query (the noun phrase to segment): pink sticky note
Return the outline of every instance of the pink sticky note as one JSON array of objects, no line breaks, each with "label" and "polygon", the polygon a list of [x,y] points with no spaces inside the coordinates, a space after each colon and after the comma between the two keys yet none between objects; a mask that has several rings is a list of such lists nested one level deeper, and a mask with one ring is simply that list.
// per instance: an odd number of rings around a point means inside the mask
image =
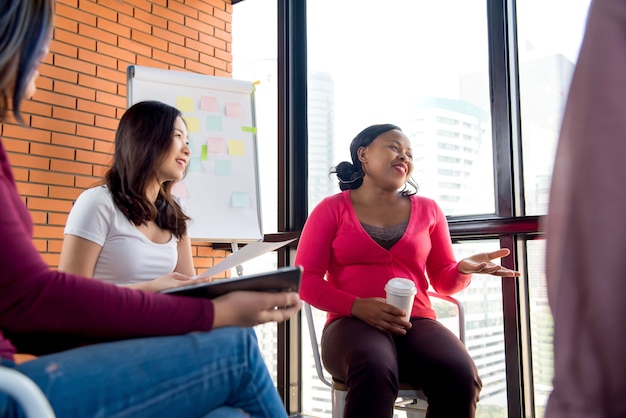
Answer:
[{"label": "pink sticky note", "polygon": [[238,103],[227,103],[225,109],[225,115],[228,117],[242,117],[243,115],[242,106]]},{"label": "pink sticky note", "polygon": [[222,138],[215,138],[209,137],[207,140],[208,149],[208,153],[213,154],[225,154],[227,153],[227,149],[225,140]]},{"label": "pink sticky note", "polygon": [[202,111],[213,112],[217,112],[218,110],[218,103],[216,98],[215,97],[207,96],[202,96],[200,102],[200,110]]}]

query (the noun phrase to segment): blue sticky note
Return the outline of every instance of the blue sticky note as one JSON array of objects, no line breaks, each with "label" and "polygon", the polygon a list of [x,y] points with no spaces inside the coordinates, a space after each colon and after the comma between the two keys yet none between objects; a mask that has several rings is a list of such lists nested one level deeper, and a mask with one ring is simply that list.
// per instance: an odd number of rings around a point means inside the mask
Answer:
[{"label": "blue sticky note", "polygon": [[231,203],[232,207],[247,208],[251,205],[250,204],[249,197],[247,192],[233,192],[231,196]]},{"label": "blue sticky note", "polygon": [[196,172],[201,171],[202,167],[201,166],[200,156],[192,156],[190,159],[188,167],[188,171],[192,172]]},{"label": "blue sticky note", "polygon": [[231,176],[232,173],[231,162],[230,160],[216,160],[215,163],[215,174],[218,176]]},{"label": "blue sticky note", "polygon": [[222,116],[220,115],[207,115],[206,118],[206,129],[209,131],[216,131],[221,132],[223,128],[222,127]]}]

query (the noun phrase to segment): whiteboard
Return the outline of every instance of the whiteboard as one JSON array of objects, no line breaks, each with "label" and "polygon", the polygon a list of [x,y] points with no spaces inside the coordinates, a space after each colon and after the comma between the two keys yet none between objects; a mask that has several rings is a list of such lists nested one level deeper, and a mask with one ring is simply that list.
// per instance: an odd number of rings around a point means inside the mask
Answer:
[{"label": "whiteboard", "polygon": [[261,218],[258,167],[257,140],[254,107],[254,83],[246,81],[131,65],[127,70],[127,103],[128,107],[140,101],[157,100],[178,108],[182,114],[187,126],[191,151],[191,156],[186,177],[174,186],[173,193],[180,198],[187,214],[192,218],[189,225],[189,235],[192,240],[214,242],[247,242],[258,241],[263,238]]}]

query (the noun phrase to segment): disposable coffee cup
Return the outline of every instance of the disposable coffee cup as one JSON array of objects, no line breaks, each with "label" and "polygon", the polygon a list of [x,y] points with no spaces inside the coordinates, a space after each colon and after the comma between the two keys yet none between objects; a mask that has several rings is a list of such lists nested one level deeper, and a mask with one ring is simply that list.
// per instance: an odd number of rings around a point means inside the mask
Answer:
[{"label": "disposable coffee cup", "polygon": [[387,283],[385,287],[386,295],[386,302],[392,305],[404,310],[406,313],[404,320],[409,321],[415,295],[417,292],[414,281],[403,278],[392,278]]}]

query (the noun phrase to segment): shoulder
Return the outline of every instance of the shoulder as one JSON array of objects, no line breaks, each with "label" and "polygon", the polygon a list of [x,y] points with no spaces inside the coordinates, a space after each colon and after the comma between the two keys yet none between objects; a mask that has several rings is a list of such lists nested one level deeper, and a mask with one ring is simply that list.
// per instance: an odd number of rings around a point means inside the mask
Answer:
[{"label": "shoulder", "polygon": [[440,217],[444,216],[442,210],[435,200],[430,198],[418,195],[411,195],[410,198],[412,203],[413,213],[422,215],[429,214],[434,217]]},{"label": "shoulder", "polygon": [[326,197],[319,202],[314,209],[314,211],[331,211],[342,210],[346,208],[350,203],[350,198],[349,191],[344,191],[333,195]]},{"label": "shoulder", "polygon": [[79,196],[75,202],[73,210],[74,210],[78,207],[87,208],[94,211],[111,211],[115,209],[115,207],[112,196],[108,189],[105,185],[101,185],[84,190]]}]

